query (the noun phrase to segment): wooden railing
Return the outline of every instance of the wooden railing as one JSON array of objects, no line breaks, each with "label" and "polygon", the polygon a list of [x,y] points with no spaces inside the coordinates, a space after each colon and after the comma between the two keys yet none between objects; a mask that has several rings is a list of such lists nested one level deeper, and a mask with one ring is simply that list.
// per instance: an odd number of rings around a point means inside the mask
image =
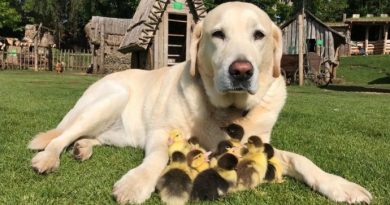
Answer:
[{"label": "wooden railing", "polygon": [[16,47],[15,48],[11,48],[6,51],[0,51],[0,69],[26,70],[35,68],[35,63],[37,64],[38,70],[55,70],[55,63],[62,63],[64,71],[85,71],[92,62],[92,56],[90,50],[83,50],[79,51],[69,50],[48,49],[40,48],[37,58],[35,58],[34,52],[26,47],[21,49]]},{"label": "wooden railing", "polygon": [[[366,52],[366,54],[390,54],[390,40],[387,40],[386,47],[385,49],[384,46],[384,40],[381,40],[377,41],[369,41],[368,44]],[[360,52],[359,51],[359,47],[363,49],[364,49],[364,41],[359,41],[352,44],[351,43],[350,50],[350,54],[353,55],[358,55],[362,53]]]}]

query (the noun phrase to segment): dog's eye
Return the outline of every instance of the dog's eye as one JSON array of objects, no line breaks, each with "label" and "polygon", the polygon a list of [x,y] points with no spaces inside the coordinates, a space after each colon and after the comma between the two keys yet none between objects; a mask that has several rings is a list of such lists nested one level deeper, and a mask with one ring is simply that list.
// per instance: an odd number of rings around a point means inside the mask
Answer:
[{"label": "dog's eye", "polygon": [[264,35],[261,31],[257,30],[256,30],[253,35],[255,41],[256,40],[261,40],[264,36]]},{"label": "dog's eye", "polygon": [[216,31],[212,33],[212,37],[217,38],[224,40],[225,39],[225,35],[223,31],[219,30]]}]

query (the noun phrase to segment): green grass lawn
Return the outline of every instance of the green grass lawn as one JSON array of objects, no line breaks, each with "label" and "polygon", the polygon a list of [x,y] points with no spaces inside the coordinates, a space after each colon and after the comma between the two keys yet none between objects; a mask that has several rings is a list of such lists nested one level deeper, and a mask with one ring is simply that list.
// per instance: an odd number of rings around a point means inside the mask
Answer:
[{"label": "green grass lawn", "polygon": [[[57,75],[49,72],[11,71],[0,71],[0,204],[116,204],[111,195],[113,184],[130,169],[136,167],[143,158],[142,150],[130,148],[120,148],[105,146],[95,148],[91,159],[84,162],[75,161],[68,151],[61,156],[61,165],[58,171],[45,176],[34,173],[30,167],[30,160],[35,153],[26,149],[27,143],[36,133],[55,127],[61,119],[92,82],[96,81],[99,77],[71,74]],[[288,90],[289,96],[286,104],[274,129],[272,138],[273,145],[281,149],[292,151],[306,156],[326,171],[342,176],[367,188],[374,196],[373,204],[390,204],[390,94],[370,93],[342,92],[311,87],[290,86]],[[218,201],[214,204],[334,204],[327,199],[300,182],[288,177],[284,184],[263,184],[255,190],[236,193]],[[375,71],[359,66],[360,75],[359,79],[355,79],[354,67],[340,72],[349,83],[365,85],[381,76],[377,73],[387,64],[371,64],[367,66],[375,66]],[[354,57],[342,60],[352,66],[355,62],[364,62],[371,57]],[[160,204],[158,196],[154,194],[145,204]]]},{"label": "green grass lawn", "polygon": [[390,55],[378,55],[376,56],[357,56],[341,58],[340,66],[337,73],[337,77],[340,77],[346,80],[346,85],[353,85],[371,87],[390,88]]}]

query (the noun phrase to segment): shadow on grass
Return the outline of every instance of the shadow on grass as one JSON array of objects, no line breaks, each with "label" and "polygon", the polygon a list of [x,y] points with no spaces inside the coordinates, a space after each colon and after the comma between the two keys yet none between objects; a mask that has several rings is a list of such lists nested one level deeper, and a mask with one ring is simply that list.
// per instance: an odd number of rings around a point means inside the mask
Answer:
[{"label": "shadow on grass", "polygon": [[390,73],[385,74],[388,76],[380,78],[379,78],[372,81],[367,84],[390,84]]},{"label": "shadow on grass", "polygon": [[331,90],[336,91],[353,92],[368,92],[385,93],[390,93],[390,89],[380,88],[374,88],[358,86],[354,86],[338,85],[330,85],[326,87],[320,87],[323,89]]}]

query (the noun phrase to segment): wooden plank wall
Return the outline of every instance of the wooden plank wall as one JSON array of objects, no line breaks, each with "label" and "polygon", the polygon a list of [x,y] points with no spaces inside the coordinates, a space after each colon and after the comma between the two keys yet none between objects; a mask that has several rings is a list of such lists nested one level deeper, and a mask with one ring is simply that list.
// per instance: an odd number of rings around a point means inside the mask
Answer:
[{"label": "wooden plank wall", "polygon": [[[304,38],[304,43],[308,39],[322,39],[324,44],[325,45],[321,47],[320,54],[323,58],[323,61],[329,60],[336,61],[335,56],[334,40],[332,32],[322,25],[313,19],[306,16],[304,21],[305,29],[304,27],[306,36]],[[283,35],[283,54],[298,54],[298,26],[296,18],[288,25],[282,29]],[[305,43],[304,52],[306,52],[307,47]]]}]

